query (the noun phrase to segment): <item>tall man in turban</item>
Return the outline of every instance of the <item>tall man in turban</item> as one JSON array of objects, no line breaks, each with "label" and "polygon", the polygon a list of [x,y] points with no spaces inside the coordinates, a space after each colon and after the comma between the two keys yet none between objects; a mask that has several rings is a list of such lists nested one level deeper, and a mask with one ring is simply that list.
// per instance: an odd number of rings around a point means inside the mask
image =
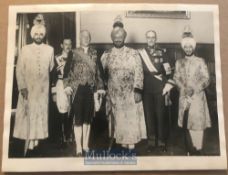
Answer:
[{"label": "tall man in turban", "polygon": [[46,29],[44,25],[37,24],[32,27],[31,32],[31,36],[33,40],[33,44],[26,45],[23,47],[21,53],[17,62],[16,72],[16,76],[18,85],[19,92],[19,96],[15,121],[15,126],[13,136],[16,138],[22,139],[27,141],[29,150],[37,146],[39,141],[48,137],[48,115],[49,93],[49,74],[53,67],[54,63],[54,55],[53,48],[48,45],[43,43],[44,38],[46,34]]},{"label": "tall man in turban", "polygon": [[69,72],[68,77],[63,79],[66,94],[72,95],[72,99],[73,99],[71,108],[72,116],[74,116],[74,122],[75,124],[74,129],[76,145],[76,156],[82,156],[82,151],[87,152],[89,151],[89,141],[90,131],[92,119],[95,113],[94,104],[94,94],[96,91],[100,92],[99,90],[103,89],[103,83],[101,79],[99,70],[97,62],[97,51],[90,46],[91,38],[90,32],[86,30],[82,30],[80,33],[80,47],[75,50],[73,54],[72,64]]},{"label": "tall man in turban", "polygon": [[209,75],[207,66],[203,58],[198,57],[194,55],[196,45],[196,41],[195,41],[191,32],[186,32],[183,34],[183,38],[181,42],[181,46],[185,54],[185,57],[176,61],[174,77],[175,82],[180,91],[179,104],[179,110],[178,125],[181,127],[186,126],[188,130],[191,137],[192,143],[194,147],[192,154],[200,154],[203,146],[203,133],[206,128],[211,126],[211,123],[208,108],[207,102],[204,90],[209,84]]},{"label": "tall man in turban", "polygon": [[143,61],[144,82],[143,97],[143,103],[145,115],[147,129],[148,143],[148,152],[152,151],[155,145],[162,148],[162,151],[166,151],[166,145],[168,134],[167,126],[165,124],[169,122],[169,117],[164,115],[165,107],[165,103],[169,96],[169,92],[173,86],[174,82],[171,78],[172,73],[170,64],[165,52],[162,48],[158,47],[156,43],[157,39],[157,35],[155,31],[150,30],[145,33],[147,43],[147,47],[139,50],[139,52]]},{"label": "tall man in turban", "polygon": [[111,37],[113,42],[114,47],[104,52],[101,58],[102,65],[107,77],[106,83],[107,87],[107,114],[112,114],[108,116],[113,116],[114,120],[113,122],[114,126],[114,138],[116,139],[116,143],[121,145],[126,148],[130,149],[134,149],[136,143],[140,141],[141,139],[146,138],[146,132],[143,109],[141,101],[141,95],[143,87],[143,73],[141,60],[139,55],[137,51],[125,46],[124,42],[128,32],[125,31],[121,22],[117,22],[113,24],[113,29],[111,33]]}]

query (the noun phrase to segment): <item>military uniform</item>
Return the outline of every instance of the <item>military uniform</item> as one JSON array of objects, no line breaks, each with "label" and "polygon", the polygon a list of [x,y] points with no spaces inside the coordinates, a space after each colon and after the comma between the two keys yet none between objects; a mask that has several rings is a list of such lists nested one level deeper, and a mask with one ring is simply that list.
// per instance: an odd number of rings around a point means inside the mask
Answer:
[{"label": "military uniform", "polygon": [[159,47],[156,46],[152,48],[148,47],[144,50],[149,59],[148,60],[154,66],[154,71],[151,71],[143,58],[143,55],[141,54],[143,64],[144,80],[143,98],[143,102],[146,124],[147,130],[148,142],[149,146],[153,146],[155,143],[160,145],[161,143],[163,146],[166,141],[167,137],[167,130],[165,125],[168,121],[168,117],[164,115],[165,107],[165,95],[162,95],[163,89],[167,83],[173,84],[173,82],[170,78],[171,74],[171,68],[169,63],[165,52]]},{"label": "military uniform", "polygon": [[[62,141],[69,138],[72,126],[72,122],[69,117],[67,112],[65,113],[59,112],[58,108],[57,107],[56,101],[52,101],[51,104],[52,112],[53,110],[52,117],[52,122],[49,123],[53,123],[51,127],[54,133],[53,134],[54,139],[58,139],[61,138],[61,142]],[[65,59],[62,53],[55,56],[54,64],[54,68],[52,72],[51,73],[51,81],[52,91],[52,95],[55,95],[56,93],[56,86],[58,79],[60,79],[67,78],[67,77],[69,73],[72,62],[73,52],[72,54],[71,50]],[[62,123],[64,127],[62,132]]]}]

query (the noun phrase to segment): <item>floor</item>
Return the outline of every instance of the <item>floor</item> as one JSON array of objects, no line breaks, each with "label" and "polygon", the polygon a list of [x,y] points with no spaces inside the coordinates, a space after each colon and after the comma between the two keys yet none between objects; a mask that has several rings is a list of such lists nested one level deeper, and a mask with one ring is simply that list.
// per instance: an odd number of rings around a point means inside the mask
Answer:
[{"label": "floor", "polygon": [[[168,142],[168,148],[167,152],[163,152],[159,149],[155,149],[149,153],[147,151],[147,141],[143,140],[136,144],[135,150],[138,157],[139,156],[186,156],[186,150],[184,138],[184,131],[180,128],[174,123],[169,131],[170,136]],[[33,151],[28,152],[27,156],[30,157],[75,157],[75,143],[71,142],[66,145],[62,146],[59,141],[59,139],[52,139],[50,138],[41,142],[38,148]],[[106,118],[98,114],[94,119],[92,124],[90,140],[90,149],[95,150],[108,149],[110,141],[110,139],[108,136],[108,124]],[[212,128],[206,129],[204,137],[204,155],[211,156],[219,155],[219,144],[218,129],[216,119],[213,123]],[[23,158],[24,141],[16,139],[10,136],[9,157],[19,157]],[[114,143],[112,149],[121,149],[120,145]]]}]

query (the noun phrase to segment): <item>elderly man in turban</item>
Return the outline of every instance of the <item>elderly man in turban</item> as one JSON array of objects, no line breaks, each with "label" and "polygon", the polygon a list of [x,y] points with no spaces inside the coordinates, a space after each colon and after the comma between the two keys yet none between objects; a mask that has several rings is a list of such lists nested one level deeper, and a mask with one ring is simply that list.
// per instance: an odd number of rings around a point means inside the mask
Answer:
[{"label": "elderly man in turban", "polygon": [[191,32],[187,31],[188,32],[184,32],[182,41],[181,42],[181,46],[186,56],[182,59],[177,60],[175,68],[174,79],[175,82],[180,91],[179,104],[179,110],[178,125],[181,127],[185,127],[190,135],[191,141],[195,149],[187,151],[193,154],[197,155],[202,153],[203,141],[203,133],[206,128],[211,126],[211,123],[208,108],[207,101],[204,90],[209,84],[209,75],[207,66],[203,58],[198,57],[194,55],[196,45],[196,41],[195,41]]},{"label": "elderly man in turban", "polygon": [[143,110],[141,93],[143,88],[143,73],[141,60],[139,55],[137,51],[125,46],[124,42],[127,34],[123,27],[123,23],[119,22],[114,23],[112,33],[111,31],[111,36],[114,46],[110,49],[105,51],[101,57],[101,61],[104,71],[107,76],[106,82],[107,90],[107,113],[109,116],[113,116],[114,132],[114,138],[116,139],[116,143],[121,145],[126,148],[130,149],[134,149],[135,144],[141,140],[142,138],[146,138],[146,130]]},{"label": "elderly man in turban", "polygon": [[37,24],[32,27],[31,32],[31,36],[34,43],[26,45],[22,48],[21,53],[17,62],[16,72],[17,84],[18,82],[19,97],[17,105],[17,110],[16,114],[14,131],[13,136],[20,139],[26,140],[28,144],[28,148],[31,149],[38,145],[38,141],[44,139],[48,137],[48,115],[49,93],[49,74],[52,69],[54,65],[54,52],[52,47],[48,45],[43,43],[44,38],[46,33],[46,29],[44,25]]}]

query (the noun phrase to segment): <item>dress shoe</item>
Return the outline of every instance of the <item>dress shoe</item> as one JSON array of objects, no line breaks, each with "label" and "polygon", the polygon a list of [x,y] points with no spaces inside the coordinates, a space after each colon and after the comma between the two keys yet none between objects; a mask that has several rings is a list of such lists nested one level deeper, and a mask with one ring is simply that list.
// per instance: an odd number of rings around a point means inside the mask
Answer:
[{"label": "dress shoe", "polygon": [[163,153],[167,152],[167,145],[163,142],[162,141],[158,141],[158,146],[160,149],[162,153],[163,151]]}]

